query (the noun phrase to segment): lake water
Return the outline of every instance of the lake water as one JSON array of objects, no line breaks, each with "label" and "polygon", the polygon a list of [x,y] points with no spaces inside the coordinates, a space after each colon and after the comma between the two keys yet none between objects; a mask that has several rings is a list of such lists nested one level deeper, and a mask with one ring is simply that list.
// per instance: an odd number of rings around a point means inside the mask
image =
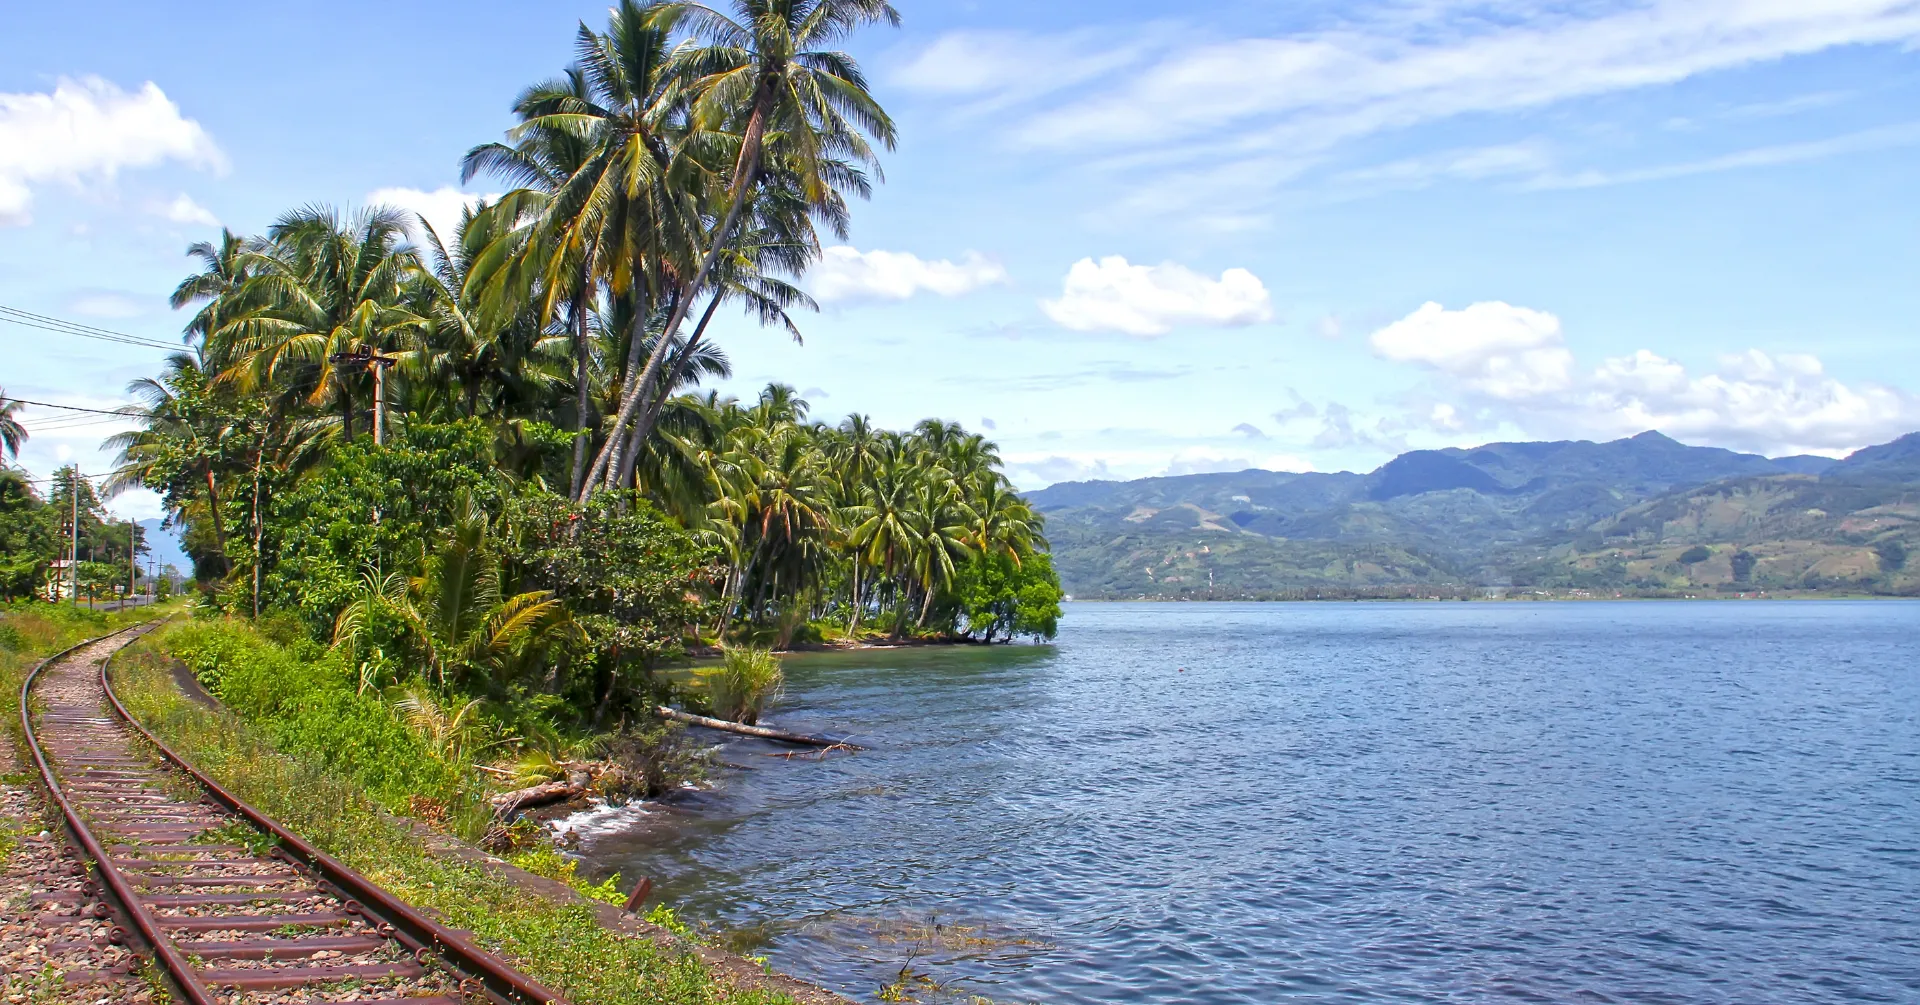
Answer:
[{"label": "lake water", "polygon": [[1901,602],[1548,603],[1070,605],[1057,645],[819,654],[790,659],[788,695],[771,720],[787,728],[851,733],[874,750],[822,760],[777,757],[761,742],[726,743],[719,788],[664,810],[614,812],[582,827],[591,871],[653,876],[661,897],[786,971],[867,1001],[907,966],[919,1000],[1080,1003],[1461,1002],[1920,1002],[1920,604]]}]

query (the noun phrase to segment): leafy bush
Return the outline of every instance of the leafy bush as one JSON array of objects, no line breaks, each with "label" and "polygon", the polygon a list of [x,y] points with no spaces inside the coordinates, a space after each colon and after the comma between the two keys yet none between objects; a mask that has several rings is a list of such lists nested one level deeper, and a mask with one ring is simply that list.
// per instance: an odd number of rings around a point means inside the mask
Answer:
[{"label": "leafy bush", "polygon": [[782,663],[767,648],[725,647],[721,666],[698,670],[698,678],[714,716],[749,725],[755,724],[767,705],[778,698],[784,682]]},{"label": "leafy bush", "polygon": [[344,777],[392,812],[405,813],[427,799],[453,813],[455,818],[480,803],[480,787],[471,781],[463,763],[443,761],[377,694],[357,692],[351,673],[338,656],[304,640],[290,647],[274,643],[241,621],[196,621],[166,631],[161,644],[190,668],[197,679],[244,721],[263,732],[278,749],[296,757],[311,760]]},{"label": "leafy bush", "polygon": [[[266,522],[270,538],[268,554],[281,556],[264,570],[263,605],[301,613],[315,638],[330,630],[333,615],[348,604],[366,569],[413,570],[424,560],[426,544],[456,519],[455,504],[464,494],[489,512],[497,510],[509,492],[508,481],[495,465],[495,439],[485,423],[472,420],[447,424],[414,423],[387,445],[378,447],[365,440],[333,449],[325,466],[276,499]],[[237,610],[237,599],[228,602],[229,610]],[[236,585],[248,578],[237,574]]]},{"label": "leafy bush", "polygon": [[1695,545],[1682,552],[1677,559],[1682,565],[1692,565],[1707,561],[1712,555],[1712,550],[1703,545]]}]

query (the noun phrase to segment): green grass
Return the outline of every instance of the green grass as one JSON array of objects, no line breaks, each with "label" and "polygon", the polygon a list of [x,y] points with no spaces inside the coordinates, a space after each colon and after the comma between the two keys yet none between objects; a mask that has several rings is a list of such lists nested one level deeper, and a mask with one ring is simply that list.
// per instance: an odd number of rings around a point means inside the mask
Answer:
[{"label": "green grass", "polygon": [[[646,938],[622,934],[600,926],[588,904],[557,902],[534,896],[495,872],[431,855],[417,835],[379,809],[380,802],[353,781],[365,765],[275,749],[268,735],[255,732],[232,713],[214,711],[189,702],[178,692],[149,641],[138,647],[148,652],[116,661],[117,685],[133,713],[176,749],[248,801],[410,903],[437,913],[445,924],[472,932],[474,940],[579,1005],[658,1003],[662,1005],[770,1005],[792,1001],[788,996],[758,991],[740,991],[720,984],[689,946],[663,947]],[[300,741],[307,733],[273,731]],[[576,887],[587,885],[564,870]],[[615,895],[609,886],[600,899]]]},{"label": "green grass", "polygon": [[466,765],[441,760],[377,692],[357,690],[352,674],[336,654],[305,640],[283,646],[240,620],[199,620],[166,628],[162,644],[167,653],[182,660],[207,689],[264,736],[275,749],[319,764],[389,811],[425,819],[470,839],[481,836],[489,819],[484,786]]}]

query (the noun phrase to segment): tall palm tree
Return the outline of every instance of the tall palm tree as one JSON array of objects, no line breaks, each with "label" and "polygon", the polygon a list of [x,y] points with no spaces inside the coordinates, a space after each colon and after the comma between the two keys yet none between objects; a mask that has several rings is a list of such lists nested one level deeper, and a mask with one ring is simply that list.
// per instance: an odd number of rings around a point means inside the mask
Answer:
[{"label": "tall palm tree", "polygon": [[221,477],[240,463],[234,454],[245,438],[234,403],[223,401],[204,365],[200,352],[170,354],[162,377],[135,379],[126,388],[137,403],[124,411],[141,419],[141,428],[115,434],[102,445],[118,453],[116,466],[102,487],[109,497],[142,486],[162,495],[171,508],[170,518],[181,522],[190,515],[204,515],[212,527],[222,577],[233,569],[228,548]]},{"label": "tall palm tree", "polygon": [[189,247],[187,254],[202,263],[202,270],[183,279],[170,296],[170,306],[177,310],[199,302],[201,306],[185,328],[187,335],[199,338],[203,347],[209,337],[224,326],[230,314],[236,310],[238,296],[249,274],[248,251],[255,250],[253,243],[223,228],[219,243],[197,242]]},{"label": "tall palm tree", "polygon": [[[735,0],[733,18],[698,3],[667,3],[654,8],[682,21],[706,43],[681,49],[673,59],[678,75],[691,81],[693,129],[700,135],[738,139],[731,173],[696,272],[682,285],[663,330],[671,340],[735,237],[770,160],[777,165],[791,191],[808,210],[823,210],[837,224],[845,188],[864,192],[865,178],[848,164],[878,166],[867,136],[891,149],[896,135],[892,121],[871,94],[856,62],[844,53],[823,48],[858,28],[878,21],[898,26],[899,14],[886,0]],[[651,357],[630,390],[625,390],[613,430],[623,430],[649,392],[661,360]],[[616,434],[601,451],[603,455],[616,451],[621,440]]]},{"label": "tall palm tree", "polygon": [[[575,65],[561,78],[534,85],[521,93],[512,109],[522,123],[510,134],[511,144],[486,143],[469,150],[462,163],[462,183],[485,171],[520,186],[502,200],[494,213],[535,224],[509,227],[489,244],[483,263],[469,274],[498,294],[536,302],[542,319],[564,314],[573,356],[574,442],[570,495],[578,496],[591,446],[591,356],[588,344],[590,302],[605,266],[598,257],[603,247],[599,211],[586,212],[578,186],[570,187],[596,155],[596,130],[584,128],[579,116],[593,108],[593,91],[584,69]],[[600,189],[602,201],[613,190]]]},{"label": "tall palm tree", "polygon": [[406,285],[422,270],[420,258],[406,239],[409,221],[403,212],[387,207],[368,207],[345,217],[325,206],[310,206],[284,215],[269,228],[269,245],[243,254],[247,275],[238,292],[244,309],[214,333],[211,356],[222,365],[222,379],[235,380],[244,392],[274,386],[283,402],[315,406],[331,401],[339,406],[341,439],[352,440],[355,385],[366,380],[364,366],[351,362],[372,352],[395,356],[412,349],[425,319],[404,306]]},{"label": "tall palm tree", "polygon": [[0,388],[0,446],[10,457],[17,459],[19,450],[28,438],[28,433],[17,417],[21,403],[7,398],[4,393],[4,388]]}]

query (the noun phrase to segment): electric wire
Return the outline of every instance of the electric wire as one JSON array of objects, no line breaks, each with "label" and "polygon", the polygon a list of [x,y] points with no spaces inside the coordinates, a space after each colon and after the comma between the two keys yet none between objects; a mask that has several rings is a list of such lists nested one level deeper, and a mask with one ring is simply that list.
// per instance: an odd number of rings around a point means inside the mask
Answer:
[{"label": "electric wire", "polygon": [[23,326],[57,333],[73,335],[97,340],[172,351],[177,351],[185,348],[184,344],[172,344],[74,322],[0,305],[0,320]]}]

